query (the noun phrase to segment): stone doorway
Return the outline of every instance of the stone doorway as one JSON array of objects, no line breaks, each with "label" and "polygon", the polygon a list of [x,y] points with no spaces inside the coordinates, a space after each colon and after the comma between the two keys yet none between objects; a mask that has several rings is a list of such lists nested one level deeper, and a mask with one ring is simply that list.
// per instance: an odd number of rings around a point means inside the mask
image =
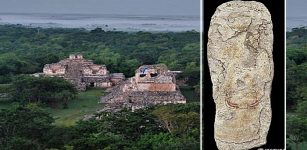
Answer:
[{"label": "stone doorway", "polygon": [[95,85],[95,83],[94,82],[90,82],[90,87],[94,87]]}]

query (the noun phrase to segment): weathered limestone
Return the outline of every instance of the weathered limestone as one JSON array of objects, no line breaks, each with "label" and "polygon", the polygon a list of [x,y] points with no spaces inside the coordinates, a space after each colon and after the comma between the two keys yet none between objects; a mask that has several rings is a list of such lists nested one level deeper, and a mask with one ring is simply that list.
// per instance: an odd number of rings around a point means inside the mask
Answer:
[{"label": "weathered limestone", "polygon": [[135,76],[123,82],[119,85],[115,86],[109,94],[105,96],[101,97],[100,103],[103,103],[105,107],[104,107],[103,111],[115,111],[119,110],[123,108],[128,108],[133,110],[142,108],[147,107],[152,105],[174,103],[186,103],[186,99],[181,93],[179,89],[176,85],[175,76],[176,72],[168,70],[166,66],[162,64],[156,65],[146,65],[139,67],[136,71]]},{"label": "weathered limestone", "polygon": [[69,58],[59,61],[61,62],[50,64],[46,64],[43,69],[43,73],[42,75],[48,76],[52,76],[61,77],[71,82],[79,91],[83,91],[86,90],[86,87],[96,87],[107,88],[116,85],[125,79],[125,77],[122,73],[118,73],[110,74],[106,67],[107,66],[94,64],[91,60],[85,60],[81,54],[71,54]]},{"label": "weathered limestone", "polygon": [[270,99],[271,87],[273,76],[273,60],[272,56],[273,44],[273,38],[272,23],[270,14],[266,7],[261,3],[253,1],[232,1],[223,4],[218,7],[215,13],[212,17],[210,27],[208,34],[208,59],[212,83],[213,83],[213,97],[216,105],[215,128],[215,138],[218,148],[222,150],[229,150],[248,149],[260,146],[266,143],[266,138],[269,128],[271,120],[271,112]]}]

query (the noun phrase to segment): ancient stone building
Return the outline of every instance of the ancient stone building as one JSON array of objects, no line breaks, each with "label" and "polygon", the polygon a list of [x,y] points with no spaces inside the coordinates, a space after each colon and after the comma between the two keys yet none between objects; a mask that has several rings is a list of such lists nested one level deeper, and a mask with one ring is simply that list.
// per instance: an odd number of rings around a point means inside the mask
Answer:
[{"label": "ancient stone building", "polygon": [[52,76],[61,77],[65,79],[70,81],[77,89],[81,91],[86,90],[86,87],[96,87],[107,88],[113,86],[117,84],[125,79],[125,77],[122,73],[118,73],[110,74],[105,65],[100,65],[94,64],[92,60],[85,60],[81,54],[72,54],[66,59],[62,60],[58,63],[46,64],[43,69],[43,75],[48,76]]},{"label": "ancient stone building", "polygon": [[125,107],[133,110],[149,106],[158,104],[179,103],[186,103],[186,99],[181,93],[176,83],[175,76],[177,72],[168,70],[167,66],[163,64],[159,64],[157,65],[145,65],[138,68],[135,73],[135,76],[123,82],[119,85],[115,86],[112,91],[108,95],[101,97],[100,103],[103,103],[105,107],[103,111],[109,111],[107,110],[114,111],[119,110]]}]

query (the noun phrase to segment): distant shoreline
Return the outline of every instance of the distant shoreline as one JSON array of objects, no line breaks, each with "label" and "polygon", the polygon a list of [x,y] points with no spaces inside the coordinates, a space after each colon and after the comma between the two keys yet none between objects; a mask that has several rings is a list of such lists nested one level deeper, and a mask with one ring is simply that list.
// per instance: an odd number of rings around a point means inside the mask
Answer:
[{"label": "distant shoreline", "polygon": [[0,25],[13,24],[20,24],[27,27],[55,28],[83,28],[87,30],[92,30],[96,28],[100,28],[105,31],[115,31],[136,32],[140,31],[151,32],[173,32],[196,31],[200,32],[200,18],[196,16],[168,16],[158,15],[154,16],[142,15],[122,15],[100,14],[50,14],[30,13],[26,14],[14,13],[0,13]]},{"label": "distant shoreline", "polygon": [[286,19],[286,31],[288,32],[292,31],[293,28],[297,28],[306,27],[307,25],[307,16],[298,16],[292,17],[288,16]]},{"label": "distant shoreline", "polygon": [[99,16],[123,16],[128,17],[126,16],[135,17],[167,17],[165,18],[172,17],[178,17],[195,18],[200,18],[200,16],[198,15],[163,15],[145,14],[141,14],[143,15],[137,14],[103,14],[85,13],[27,13],[5,12],[7,13],[0,12],[0,15],[37,15],[42,16],[40,15],[48,16],[52,16],[54,15],[59,16],[63,15],[78,16],[90,16],[94,17]]}]

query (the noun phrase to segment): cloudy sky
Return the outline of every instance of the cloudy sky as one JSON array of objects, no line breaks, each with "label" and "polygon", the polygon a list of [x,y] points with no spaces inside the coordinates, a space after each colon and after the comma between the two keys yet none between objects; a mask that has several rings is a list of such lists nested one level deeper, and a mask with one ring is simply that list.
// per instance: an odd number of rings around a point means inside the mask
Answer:
[{"label": "cloudy sky", "polygon": [[307,16],[307,1],[305,0],[287,0],[287,4],[286,6],[287,12],[286,10],[287,14],[287,17],[294,17]]},{"label": "cloudy sky", "polygon": [[199,16],[200,12],[200,0],[0,0],[0,13],[67,13],[90,14],[117,14],[140,15],[186,15]]}]

